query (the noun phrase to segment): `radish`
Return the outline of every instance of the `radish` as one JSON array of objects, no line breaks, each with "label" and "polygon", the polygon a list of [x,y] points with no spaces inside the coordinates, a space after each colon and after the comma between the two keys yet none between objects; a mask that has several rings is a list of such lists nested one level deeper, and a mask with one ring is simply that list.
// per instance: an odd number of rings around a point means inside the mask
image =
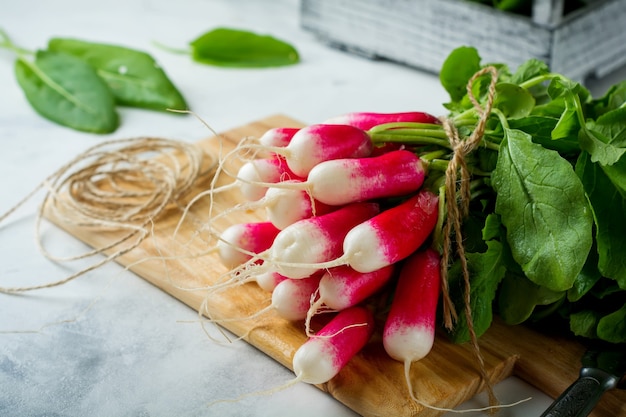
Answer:
[{"label": "radish", "polygon": [[346,265],[342,266],[331,268],[325,272],[320,281],[319,288],[319,297],[316,302],[338,311],[358,304],[379,290],[391,277],[394,270],[394,266],[390,265],[375,271],[364,273],[359,272]]},{"label": "radish", "polygon": [[276,311],[279,316],[287,320],[294,321],[306,319],[310,305],[310,301],[312,297],[317,291],[322,274],[317,273],[309,277],[298,279],[284,279],[278,283],[272,292],[272,302],[270,307]]},{"label": "radish", "polygon": [[383,344],[386,351],[393,359],[403,362],[405,366],[405,375],[411,397],[416,401],[412,388],[409,372],[412,363],[421,359],[429,353],[434,343],[437,305],[440,288],[440,255],[434,250],[429,248],[424,250],[416,252],[406,259],[401,269],[393,300],[385,324],[383,332]]},{"label": "radish", "polygon": [[[274,187],[269,188],[262,202],[266,209],[267,219],[273,223],[279,229],[283,229],[297,221],[311,217],[325,214],[337,209],[338,207],[328,205],[320,202],[312,198],[305,189],[297,189],[289,188]],[[290,183],[294,183],[294,181],[286,181],[282,184]],[[297,183],[301,185],[306,183]]]},{"label": "radish", "polygon": [[[290,321],[296,321],[305,319],[309,309],[311,299],[317,291],[322,274],[318,272],[308,277],[300,279],[291,279],[285,278],[276,285],[272,292],[271,303],[255,313],[245,317],[233,317],[218,319],[209,320],[214,323],[221,323],[254,319],[261,315],[273,310],[281,317]],[[209,316],[207,306],[209,302],[208,296],[204,301],[200,310]],[[241,283],[252,281],[249,278],[240,282]],[[219,287],[220,291],[229,287]]]},{"label": "radish", "polygon": [[267,292],[272,292],[278,284],[288,278],[275,271],[267,271],[262,273],[255,275],[255,280],[261,289]]},{"label": "radish", "polygon": [[262,198],[265,194],[269,185],[283,181],[295,180],[300,181],[304,181],[305,179],[294,174],[289,168],[283,157],[276,155],[266,158],[259,158],[251,160],[242,165],[235,176],[236,180],[228,184],[215,188],[210,189],[200,194],[202,196],[209,194],[215,194],[235,188],[239,188],[244,198],[249,201],[256,201]]},{"label": "radish", "polygon": [[429,191],[423,190],[398,205],[386,210],[353,228],[346,236],[343,245],[344,254],[337,262],[343,261],[359,272],[370,272],[395,263],[405,258],[420,247],[427,239],[436,225],[438,217],[438,197]]},{"label": "radish", "polygon": [[325,121],[326,124],[343,124],[353,126],[364,130],[368,130],[378,125],[390,123],[406,122],[415,123],[428,123],[430,124],[439,123],[439,120],[435,116],[422,112],[381,113],[363,112],[353,112],[331,118]]},{"label": "radish", "polygon": [[[269,251],[267,262],[276,267],[280,273],[290,278],[304,278],[321,269],[313,264],[330,261],[341,255],[343,239],[352,228],[375,215],[380,211],[377,203],[354,203],[343,207],[337,210],[323,215],[297,221],[284,229],[277,235]],[[304,266],[300,264],[308,264]]]},{"label": "radish", "polygon": [[384,197],[392,197],[406,195],[419,189],[424,182],[425,170],[422,162],[418,156],[411,152],[404,150],[396,150],[376,157],[364,158],[331,160],[319,163],[310,172],[305,183],[313,198],[328,205],[341,205],[353,202],[369,200]]},{"label": "radish", "polygon": [[[304,180],[304,178],[299,177],[292,172],[283,158],[278,156],[274,156],[267,158],[254,159],[244,164],[239,170],[236,177],[236,183],[245,199],[249,201],[257,201],[265,195],[268,183],[275,183],[288,180]],[[229,189],[234,186],[231,184],[213,190],[213,193],[219,192],[220,189]]]},{"label": "radish", "polygon": [[298,128],[278,127],[267,130],[259,139],[259,144],[270,147],[286,147],[290,142],[294,135],[300,129]]},{"label": "radish", "polygon": [[373,150],[373,145],[368,134],[362,130],[348,125],[332,125],[318,124],[305,127],[296,132],[287,146],[283,148],[277,147],[267,149],[284,156],[290,169],[297,175],[305,177],[314,166],[323,161],[344,158],[360,158],[369,156]]},{"label": "radish", "polygon": [[310,319],[324,307],[335,311],[339,311],[357,305],[378,291],[388,282],[392,275],[395,268],[391,265],[369,273],[361,273],[356,271],[350,267],[345,265],[328,269],[323,275],[320,281],[317,298],[310,306],[306,319],[305,327],[307,334],[310,334]]},{"label": "radish", "polygon": [[233,268],[248,261],[254,256],[270,248],[275,238],[280,231],[270,222],[251,222],[245,223],[235,224],[229,227],[221,233],[217,246],[218,252],[222,263],[228,268]]},{"label": "radish", "polygon": [[297,380],[312,384],[319,384],[326,383],[339,373],[342,368],[365,346],[372,335],[374,327],[374,319],[372,313],[365,308],[356,306],[346,309],[340,312],[314,336],[310,338],[295,352],[292,362],[294,372]]}]

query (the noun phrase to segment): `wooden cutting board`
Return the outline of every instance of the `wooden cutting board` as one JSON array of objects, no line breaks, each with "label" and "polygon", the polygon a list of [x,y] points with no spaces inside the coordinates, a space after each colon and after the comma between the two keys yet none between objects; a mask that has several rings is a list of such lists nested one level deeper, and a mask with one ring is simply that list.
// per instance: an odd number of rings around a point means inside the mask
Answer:
[{"label": "wooden cutting board", "polygon": [[[269,304],[269,295],[252,282],[208,296],[204,288],[217,281],[226,271],[214,253],[191,258],[190,253],[202,253],[214,244],[206,232],[197,233],[208,214],[208,197],[193,205],[175,238],[173,232],[181,216],[185,201],[180,202],[180,207],[170,209],[156,220],[153,235],[138,247],[118,260],[138,275],[196,310],[204,306],[213,319],[247,317]],[[490,379],[494,384],[513,374],[517,375],[554,398],[576,379],[583,347],[570,340],[542,335],[523,327],[511,327],[497,322],[479,341]],[[388,357],[384,351],[378,335],[331,381],[318,387],[363,416],[436,416],[443,413],[422,407],[409,400],[402,365]],[[469,345],[455,345],[439,336],[430,355],[412,366],[411,377],[418,398],[437,407],[453,408],[483,389],[474,354]],[[291,360],[296,350],[306,339],[301,322],[289,322],[270,312],[253,319],[223,322],[223,326],[259,349],[291,370]],[[197,143],[206,153],[229,152],[243,137],[258,137],[271,127],[299,127],[303,124],[285,116],[277,115],[251,123]],[[93,247],[102,247],[120,235],[111,232],[65,224],[52,218],[62,228]],[[624,391],[615,391],[605,396],[593,415],[599,417],[626,415],[626,395]],[[263,211],[236,210],[214,224],[221,231],[230,224],[263,220]],[[219,214],[243,201],[237,190],[215,195],[213,211]],[[197,181],[188,199],[208,188],[209,178]],[[223,177],[217,185],[233,181]],[[236,173],[237,163],[230,168]]]}]

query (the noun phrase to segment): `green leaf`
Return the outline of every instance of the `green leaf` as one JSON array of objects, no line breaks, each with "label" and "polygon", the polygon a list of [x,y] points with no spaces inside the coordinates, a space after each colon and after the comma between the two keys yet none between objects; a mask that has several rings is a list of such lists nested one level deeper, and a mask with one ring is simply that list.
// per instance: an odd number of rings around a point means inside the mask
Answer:
[{"label": "green leaf", "polygon": [[529,91],[512,83],[500,83],[496,85],[496,94],[494,100],[494,107],[502,111],[508,119],[518,119],[529,115],[535,106],[535,99]]},{"label": "green leaf", "polygon": [[596,330],[601,317],[599,312],[592,310],[584,310],[570,314],[570,329],[574,335],[594,339],[592,338],[597,338],[597,332]]},{"label": "green leaf", "polygon": [[580,148],[577,136],[569,136],[556,140],[552,139],[552,133],[560,119],[548,116],[530,115],[519,119],[508,120],[510,129],[520,130],[530,135],[535,143],[539,144],[548,149],[554,150],[564,155],[573,154],[579,154]]},{"label": "green leaf", "polygon": [[626,156],[622,156],[617,162],[611,165],[601,166],[604,172],[611,181],[616,188],[621,194],[623,198],[626,198]]},{"label": "green leaf", "polygon": [[568,301],[573,302],[580,300],[585,294],[587,294],[602,277],[598,269],[598,257],[596,248],[592,248],[580,274],[576,278],[572,286],[568,291],[567,295]]},{"label": "green leaf", "polygon": [[503,279],[500,286],[498,296],[498,311],[499,315],[507,324],[512,325],[520,324],[529,319],[537,306],[550,305],[562,299],[565,293],[558,291],[554,291],[534,283],[522,275],[514,273],[508,272]]},{"label": "green leaf", "polygon": [[539,76],[544,75],[549,73],[549,69],[547,64],[543,61],[534,58],[526,61],[519,66],[516,71],[513,75],[510,82],[515,84],[519,84]]},{"label": "green leaf", "polygon": [[170,109],[181,110],[187,110],[187,105],[183,97],[168,77],[164,71],[150,55],[144,52],[119,46],[89,42],[73,39],[55,38],[50,40],[48,46],[49,50],[71,54],[85,61],[95,68],[99,76],[106,81],[114,95],[117,103],[121,105],[163,111]]},{"label": "green leaf", "polygon": [[622,107],[605,113],[602,116],[598,117],[596,121],[588,123],[587,126],[590,126],[594,130],[600,133],[605,137],[608,138],[608,143],[617,147],[626,147],[626,107]]},{"label": "green leaf", "polygon": [[96,133],[111,133],[119,126],[119,120],[115,108],[115,104],[112,94],[106,85],[91,66],[76,57],[61,53],[46,51],[39,51],[33,63],[21,57],[16,61],[15,70],[17,80],[24,92],[27,99],[34,109],[44,117],[59,124],[79,130]]},{"label": "green leaf", "polygon": [[589,105],[594,114],[593,118],[597,118],[601,115],[610,111],[620,108],[626,101],[626,79],[620,83],[614,85],[609,88],[605,95],[592,101]]},{"label": "green leaf", "polygon": [[476,49],[472,47],[459,47],[451,52],[443,64],[439,75],[441,84],[449,94],[452,102],[459,102],[466,94],[466,87],[469,80],[475,73],[481,69],[480,63],[481,59]]},{"label": "green leaf", "polygon": [[[491,325],[493,317],[492,304],[495,297],[497,288],[506,271],[502,259],[502,246],[500,242],[492,240],[487,242],[487,250],[483,253],[468,253],[467,258],[471,276],[470,300],[474,330],[478,336],[482,335]],[[452,335],[454,343],[461,343],[470,340],[466,317],[463,313],[463,290],[460,284],[461,275],[458,267],[453,279],[456,283],[454,288],[458,290],[453,295],[459,313],[459,320]]]},{"label": "green leaf", "polygon": [[528,0],[493,0],[493,4],[497,9],[505,11],[518,11],[528,6],[529,4]]},{"label": "green leaf", "polygon": [[592,244],[592,218],[581,182],[568,162],[556,153],[532,142],[530,136],[520,131],[505,129],[505,139],[501,145],[497,165],[492,176],[493,185],[497,193],[495,209],[507,230],[507,239],[514,258],[532,282],[556,291],[563,291],[570,288],[583,266]]},{"label": "green leaf", "polygon": [[577,138],[580,129],[580,125],[576,108],[570,100],[565,100],[565,108],[551,134],[552,139],[554,140],[570,138]]},{"label": "green leaf", "polygon": [[283,41],[268,35],[261,35],[248,31],[226,28],[217,28],[202,35],[190,43],[192,50],[192,56],[195,61],[211,65],[230,67],[271,67],[291,65],[299,63],[299,54],[293,46]]},{"label": "green leaf", "polygon": [[579,140],[582,148],[592,155],[592,162],[598,162],[604,166],[609,166],[614,164],[621,159],[626,151],[626,108],[619,108],[605,113],[595,121],[591,120],[586,123],[585,129],[581,129],[579,136]]},{"label": "green leaf", "polygon": [[605,316],[600,319],[597,328],[597,336],[603,340],[613,343],[622,343],[626,342],[626,304],[621,307],[621,308],[614,312]]},{"label": "green leaf", "polygon": [[576,165],[576,172],[581,179],[592,209],[596,230],[596,241],[599,258],[598,267],[602,275],[616,280],[622,289],[626,289],[626,257],[622,254],[626,253],[626,201],[599,165],[592,162],[588,154],[582,153]]},{"label": "green leaf", "polygon": [[595,130],[593,122],[588,122],[586,128],[579,131],[579,141],[581,148],[591,155],[591,161],[606,166],[616,163],[626,153],[626,148],[618,147],[611,144],[609,138],[600,132]]}]

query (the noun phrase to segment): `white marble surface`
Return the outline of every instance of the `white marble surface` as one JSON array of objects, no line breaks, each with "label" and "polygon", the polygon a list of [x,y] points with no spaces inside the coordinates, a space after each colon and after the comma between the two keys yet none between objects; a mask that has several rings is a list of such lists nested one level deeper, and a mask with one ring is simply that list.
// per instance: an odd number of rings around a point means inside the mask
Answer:
[{"label": "white marble surface", "polygon": [[[291,372],[243,342],[223,347],[209,340],[197,325],[184,322],[197,318],[195,312],[113,263],[64,286],[17,295],[0,295],[0,415],[7,416],[320,416],[354,416],[353,412],[315,388],[303,384],[269,395],[207,407],[208,402],[281,385],[292,377]],[[191,108],[219,132],[279,112],[312,124],[345,112],[362,110],[388,112],[415,109],[442,115],[446,95],[435,76],[386,62],[373,62],[328,48],[298,26],[298,1],[210,0],[140,0],[136,1],[23,0],[0,2],[0,26],[21,46],[28,49],[43,47],[51,36],[64,36],[125,45],[149,51],[161,64],[186,97]],[[0,212],[7,210],[56,169],[84,149],[106,139],[151,135],[196,142],[210,134],[195,118],[131,109],[121,109],[121,129],[110,135],[99,136],[73,131],[44,120],[30,108],[17,84],[13,71],[14,54],[0,49]],[[290,41],[301,51],[302,63],[293,67],[262,70],[238,70],[214,68],[192,63],[188,57],[168,53],[153,47],[152,40],[181,47],[206,30],[221,25],[271,33]],[[39,194],[0,226],[0,286],[14,286],[48,282],[64,277],[89,263],[54,264],[40,255],[34,242],[33,228],[36,206],[43,196]],[[513,377],[496,387],[504,402],[533,397],[528,403],[501,413],[507,416],[539,415],[551,400]],[[76,254],[87,249],[80,242],[51,226],[44,229],[44,244],[55,255]],[[600,90],[624,74],[615,74],[613,78],[593,85]],[[478,406],[485,402],[481,397],[465,406]]]}]

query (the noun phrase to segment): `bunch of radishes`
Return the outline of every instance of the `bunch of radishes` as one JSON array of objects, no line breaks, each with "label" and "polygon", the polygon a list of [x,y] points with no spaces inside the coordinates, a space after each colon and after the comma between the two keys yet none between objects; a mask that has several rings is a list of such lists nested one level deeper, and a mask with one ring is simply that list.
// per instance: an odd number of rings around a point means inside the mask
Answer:
[{"label": "bunch of radishes", "polygon": [[[229,270],[230,281],[221,283],[222,288],[233,283],[255,280],[261,288],[272,293],[271,308],[287,320],[304,321],[309,340],[298,349],[293,359],[293,368],[299,380],[315,384],[327,382],[369,341],[374,329],[374,314],[366,303],[386,285],[397,280],[391,306],[386,314],[383,336],[384,347],[391,357],[408,365],[425,356],[432,348],[440,283],[440,254],[427,243],[438,222],[440,209],[438,195],[422,187],[428,166],[414,151],[395,145],[374,143],[368,132],[372,127],[395,122],[437,124],[436,117],[420,112],[390,114],[355,113],[303,128],[274,128],[264,134],[255,146],[267,152],[266,157],[250,160],[239,170],[236,181],[244,197],[267,211],[267,221],[232,225],[221,233],[218,246],[220,257]],[[312,332],[310,319],[321,311],[336,314],[320,331]]]}]

